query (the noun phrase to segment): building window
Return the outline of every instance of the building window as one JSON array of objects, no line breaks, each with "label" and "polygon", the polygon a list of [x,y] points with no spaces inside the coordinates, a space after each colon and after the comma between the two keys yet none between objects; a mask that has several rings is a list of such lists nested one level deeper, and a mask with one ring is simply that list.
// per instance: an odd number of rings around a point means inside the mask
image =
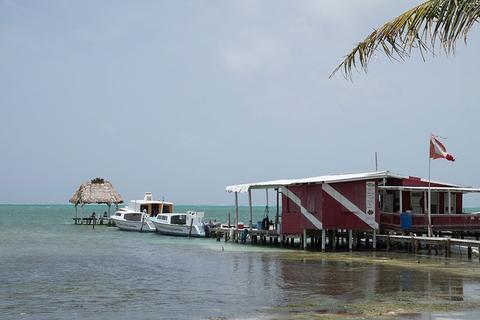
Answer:
[{"label": "building window", "polygon": [[[451,214],[455,214],[456,212],[456,193],[450,193],[450,207],[451,211],[450,212]],[[445,193],[444,196],[444,213],[448,214],[449,213],[448,202],[448,193]]]},{"label": "building window", "polygon": [[412,212],[413,213],[423,213],[424,211],[424,201],[423,196],[424,198],[424,193],[422,192],[411,192],[410,197],[410,204]]}]

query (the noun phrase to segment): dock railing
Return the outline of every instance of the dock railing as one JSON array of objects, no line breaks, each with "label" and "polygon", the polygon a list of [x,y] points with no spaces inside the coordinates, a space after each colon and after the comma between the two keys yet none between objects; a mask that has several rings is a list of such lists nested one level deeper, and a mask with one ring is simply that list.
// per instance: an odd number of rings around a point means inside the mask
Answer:
[{"label": "dock railing", "polygon": [[[462,213],[460,214],[432,214],[431,217],[433,230],[442,231],[455,231],[476,232],[480,232],[480,214]],[[401,217],[401,213],[393,213],[381,212],[380,223],[382,230],[402,230]],[[423,231],[427,229],[428,223],[428,219],[427,214],[421,213],[408,213],[411,217],[411,228],[407,231]]]}]

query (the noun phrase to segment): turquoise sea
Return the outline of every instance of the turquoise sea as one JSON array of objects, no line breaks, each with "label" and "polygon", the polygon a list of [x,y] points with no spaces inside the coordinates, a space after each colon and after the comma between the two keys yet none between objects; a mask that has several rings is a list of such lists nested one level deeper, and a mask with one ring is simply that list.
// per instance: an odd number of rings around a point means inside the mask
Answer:
[{"label": "turquoise sea", "polygon": [[[169,237],[153,233],[123,232],[114,227],[74,225],[72,219],[75,213],[72,205],[0,205],[0,319],[286,319],[349,319],[385,317],[389,319],[478,319],[480,314],[480,264],[477,258],[472,262],[461,256],[449,258],[401,253],[364,252],[346,253],[320,253],[258,245],[246,245],[218,242],[213,239],[193,239]],[[225,221],[227,212],[234,212],[233,207],[219,206],[177,206],[175,211],[192,210],[206,211],[206,219]],[[101,206],[88,206],[84,213],[101,212],[107,209]],[[242,206],[239,220],[248,222],[248,208]],[[263,217],[264,207],[254,207],[255,220]]]}]

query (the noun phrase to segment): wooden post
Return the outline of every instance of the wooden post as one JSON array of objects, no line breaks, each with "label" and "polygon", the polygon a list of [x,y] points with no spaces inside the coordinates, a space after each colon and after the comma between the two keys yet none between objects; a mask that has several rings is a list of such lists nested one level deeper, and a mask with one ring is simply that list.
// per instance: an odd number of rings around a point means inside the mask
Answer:
[{"label": "wooden post", "polygon": [[403,191],[401,190],[399,190],[399,212],[402,213],[403,211]]},{"label": "wooden post", "polygon": [[191,236],[192,231],[193,219],[194,218],[190,217],[190,224],[188,237],[190,238]]},{"label": "wooden post", "polygon": [[276,209],[275,226],[275,230],[278,231],[279,217],[279,190],[280,189],[276,188]]},{"label": "wooden post", "polygon": [[253,221],[253,217],[252,200],[251,189],[248,190],[249,209],[249,229],[250,235],[252,232],[253,224],[252,219]]},{"label": "wooden post", "polygon": [[307,231],[305,228],[303,231],[303,250],[306,250],[307,248]]},{"label": "wooden post", "polygon": [[322,252],[325,252],[326,238],[326,230],[324,229],[322,229],[321,240],[321,248]]},{"label": "wooden post", "polygon": [[330,230],[330,237],[331,241],[329,242],[333,245],[332,246],[333,251],[336,251],[337,250],[337,246],[335,245],[338,243],[334,240],[336,240],[335,237],[337,233],[337,231],[335,230]]},{"label": "wooden post", "polygon": [[447,238],[445,242],[445,257],[449,257],[450,255],[450,239]]},{"label": "wooden post", "polygon": [[84,204],[82,204],[81,207],[81,224],[83,224],[84,212]]},{"label": "wooden post", "polygon": [[468,246],[467,253],[469,261],[471,258],[472,260],[472,247],[470,246]]},{"label": "wooden post", "polygon": [[352,251],[353,247],[353,236],[352,231],[350,228],[348,231],[348,247],[350,252]]},{"label": "wooden post", "polygon": [[428,204],[427,197],[428,199],[427,191],[424,191],[424,212],[426,213],[428,209]]},{"label": "wooden post", "polygon": [[452,210],[451,205],[451,193],[452,192],[448,191],[448,214],[451,214],[451,208]]},{"label": "wooden post", "polygon": [[234,220],[235,226],[235,230],[238,230],[238,213],[239,209],[238,204],[238,192],[235,192],[235,215]]}]

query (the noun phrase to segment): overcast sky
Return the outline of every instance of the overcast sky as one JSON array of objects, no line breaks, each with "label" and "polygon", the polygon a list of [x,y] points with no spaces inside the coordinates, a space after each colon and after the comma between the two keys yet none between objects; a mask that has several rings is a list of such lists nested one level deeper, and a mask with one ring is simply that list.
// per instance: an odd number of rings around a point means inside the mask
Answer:
[{"label": "overcast sky", "polygon": [[368,75],[355,74],[353,84],[339,75],[329,80],[330,73],[352,47],[373,29],[421,1],[351,0],[280,0],[62,1],[34,1],[0,0],[0,203],[65,203],[81,183],[95,177],[103,177],[111,181],[126,200],[142,198],[145,190],[178,204],[232,204],[234,198],[224,191],[226,185],[283,178],[299,178],[327,174],[375,171],[374,152],[379,152],[379,169],[409,175],[428,177],[428,141],[430,132],[449,137],[445,146],[458,158],[455,163],[437,159],[432,165],[432,179],[480,187],[479,80],[480,35],[477,27],[471,32],[468,44],[459,43],[455,57],[429,56],[425,62],[417,55],[403,63],[392,63],[380,53],[370,66]]}]

